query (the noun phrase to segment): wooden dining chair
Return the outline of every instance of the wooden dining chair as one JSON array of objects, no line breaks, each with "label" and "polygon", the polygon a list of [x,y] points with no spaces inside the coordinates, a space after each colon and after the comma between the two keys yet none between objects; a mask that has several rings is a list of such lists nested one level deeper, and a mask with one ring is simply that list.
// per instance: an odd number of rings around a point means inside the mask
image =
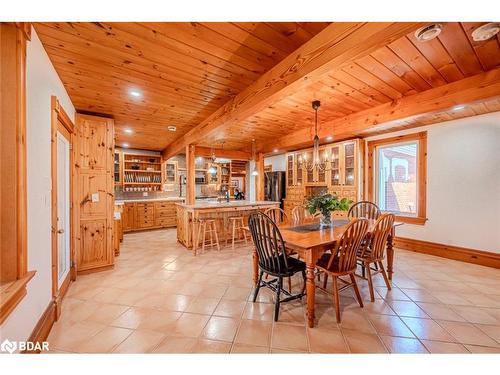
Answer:
[{"label": "wooden dining chair", "polygon": [[[304,262],[289,256],[287,253],[284,242],[278,227],[274,221],[268,216],[260,212],[250,214],[249,221],[249,226],[253,241],[257,251],[259,268],[259,276],[256,288],[254,293],[253,302],[256,301],[260,288],[264,286],[276,292],[274,318],[276,322],[278,319],[280,304],[289,301],[302,298],[305,294],[306,280],[306,266]],[[283,278],[287,277],[289,278],[299,272],[302,274],[304,284],[301,292],[294,295],[283,289]],[[265,273],[275,278],[269,281],[263,280],[263,273]],[[282,294],[286,294],[286,298],[280,299]]]},{"label": "wooden dining chair", "polygon": [[305,221],[313,219],[321,214],[318,212],[314,214],[310,214],[308,210],[303,205],[299,205],[299,206],[294,207],[291,212],[292,214],[292,225],[300,225],[304,223]]},{"label": "wooden dining chair", "polygon": [[[340,291],[348,287],[353,287],[357,299],[361,308],[363,304],[356,280],[355,273],[357,265],[356,261],[356,257],[360,246],[367,233],[368,227],[368,220],[364,219],[354,219],[347,227],[341,237],[336,243],[331,253],[326,253],[316,262],[316,268],[325,275],[323,288],[326,290],[328,276],[332,276],[333,284],[333,294],[336,311],[336,318],[338,323],[341,323],[340,308],[340,299],[339,295]],[[346,276],[349,275],[351,283],[343,279],[340,276]],[[339,281],[345,284],[341,289],[338,285]]]},{"label": "wooden dining chair", "polygon": [[302,224],[305,220],[306,215],[304,206],[297,206],[293,208],[291,212],[292,216],[292,225],[296,226]]},{"label": "wooden dining chair", "polygon": [[[376,274],[382,273],[385,282],[388,289],[390,290],[391,286],[386,272],[383,263],[388,236],[390,235],[394,223],[395,217],[393,214],[385,214],[379,217],[369,238],[358,250],[357,259],[359,263],[366,271],[370,294],[371,301],[374,302],[374,293],[372,277]],[[374,267],[370,268],[373,263]]]},{"label": "wooden dining chair", "polygon": [[271,218],[275,224],[280,225],[280,224],[289,223],[289,220],[287,215],[283,209],[276,207],[272,208],[268,208],[264,213]]},{"label": "wooden dining chair", "polygon": [[351,206],[348,212],[348,218],[362,218],[376,220],[380,215],[380,211],[379,207],[375,204],[371,202],[367,201],[360,201]]}]

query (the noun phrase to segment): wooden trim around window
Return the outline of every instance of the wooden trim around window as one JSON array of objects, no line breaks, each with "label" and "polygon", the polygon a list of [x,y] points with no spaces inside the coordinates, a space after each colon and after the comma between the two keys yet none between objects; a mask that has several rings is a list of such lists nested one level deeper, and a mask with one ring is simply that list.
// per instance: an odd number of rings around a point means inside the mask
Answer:
[{"label": "wooden trim around window", "polygon": [[420,225],[424,225],[427,220],[426,216],[426,212],[427,160],[427,131],[381,139],[368,142],[367,147],[368,169],[367,190],[368,200],[376,203],[374,189],[375,185],[374,176],[374,153],[377,146],[394,144],[402,142],[419,141],[417,175],[418,173],[418,211],[416,217],[410,217],[402,215],[396,215],[396,220],[405,223]]},{"label": "wooden trim around window", "polygon": [[0,324],[2,324],[8,316],[11,313],[24,297],[27,293],[26,287],[28,283],[35,275],[36,271],[30,271],[25,274],[21,277],[16,280],[2,286],[1,292],[0,315]]},{"label": "wooden trim around window", "polygon": [[0,168],[1,172],[0,185],[0,236],[1,243],[0,254],[0,325],[27,294],[26,285],[35,276],[35,271],[27,272],[27,197],[26,136],[26,45],[30,37],[31,23],[0,23],[0,89],[2,97],[0,103]]}]

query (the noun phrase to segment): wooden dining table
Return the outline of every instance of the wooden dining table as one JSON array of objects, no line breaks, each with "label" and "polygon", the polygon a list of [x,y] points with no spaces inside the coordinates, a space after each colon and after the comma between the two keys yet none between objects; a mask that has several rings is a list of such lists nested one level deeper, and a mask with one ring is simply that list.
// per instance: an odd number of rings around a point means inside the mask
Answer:
[{"label": "wooden dining table", "polygon": [[[336,220],[333,221],[333,226],[329,228],[320,228],[318,218],[298,225],[280,225],[279,228],[287,249],[297,252],[299,256],[306,264],[307,319],[309,327],[314,327],[315,313],[315,268],[317,260],[321,257],[324,252],[334,247],[336,242],[342,235],[350,221],[348,219]],[[394,257],[393,241],[396,227],[404,224],[396,221],[387,240],[387,271],[389,280],[392,280]],[[258,255],[256,249],[254,249],[253,258],[253,276],[254,284],[257,285],[258,279]],[[375,227],[375,220],[369,220],[368,237]]]}]

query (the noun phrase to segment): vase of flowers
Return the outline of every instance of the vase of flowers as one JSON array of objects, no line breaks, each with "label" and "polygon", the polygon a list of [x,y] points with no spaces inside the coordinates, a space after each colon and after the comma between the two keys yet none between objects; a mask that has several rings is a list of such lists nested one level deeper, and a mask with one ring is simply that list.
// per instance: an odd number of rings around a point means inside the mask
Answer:
[{"label": "vase of flowers", "polygon": [[332,221],[331,214],[334,211],[347,211],[352,203],[352,201],[346,198],[338,199],[337,195],[327,194],[323,194],[318,196],[314,196],[310,198],[306,201],[306,208],[311,215],[313,215],[319,212],[321,216],[320,217],[320,227],[323,228],[327,227],[331,227],[333,223]]}]

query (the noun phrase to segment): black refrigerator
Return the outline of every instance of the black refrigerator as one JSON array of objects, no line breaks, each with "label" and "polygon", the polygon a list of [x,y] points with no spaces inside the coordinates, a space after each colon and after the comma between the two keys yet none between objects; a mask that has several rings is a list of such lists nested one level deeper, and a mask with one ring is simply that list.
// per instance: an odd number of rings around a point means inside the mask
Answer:
[{"label": "black refrigerator", "polygon": [[275,201],[280,202],[280,207],[283,208],[283,201],[286,196],[286,173],[283,171],[278,171],[274,172],[265,172],[265,182],[264,192],[266,201]]}]

